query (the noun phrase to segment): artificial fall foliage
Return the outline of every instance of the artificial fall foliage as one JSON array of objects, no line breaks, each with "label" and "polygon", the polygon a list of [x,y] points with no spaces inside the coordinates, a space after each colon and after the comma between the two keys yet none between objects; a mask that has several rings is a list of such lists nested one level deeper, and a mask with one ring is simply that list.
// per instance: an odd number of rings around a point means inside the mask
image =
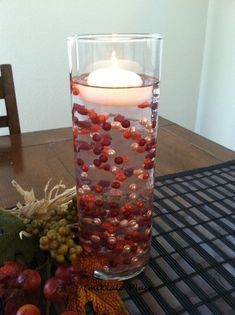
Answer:
[{"label": "artificial fall foliage", "polygon": [[[23,237],[27,234],[21,234],[25,229],[24,218],[35,218],[46,219],[49,213],[55,209],[63,209],[67,208],[73,197],[75,192],[75,188],[65,190],[59,194],[59,189],[66,188],[60,183],[53,188],[48,193],[49,181],[44,189],[45,195],[42,200],[37,200],[34,195],[33,190],[29,191],[25,191],[20,185],[13,181],[13,185],[16,189],[24,198],[24,206],[17,202],[17,208],[10,210],[0,209],[0,291],[0,298],[4,298],[5,302],[5,311],[4,315],[11,315],[16,314],[18,308],[25,304],[34,304],[39,306],[43,299],[46,305],[46,299],[44,299],[42,287],[33,292],[24,292],[15,287],[15,281],[24,269],[31,267],[33,258],[35,266],[35,254],[39,249],[39,239],[37,236]],[[118,281],[106,281],[93,278],[93,271],[101,268],[106,264],[105,257],[94,255],[89,255],[81,254],[73,265],[78,272],[78,277],[74,277],[73,281],[67,284],[66,288],[67,294],[67,300],[65,301],[65,309],[77,312],[78,315],[86,315],[86,307],[88,303],[92,303],[93,308],[97,315],[129,315],[118,292],[122,287],[122,282]],[[51,265],[58,266],[55,260]],[[47,277],[43,280],[47,281]],[[54,271],[52,270],[52,277]]]},{"label": "artificial fall foliage", "polygon": [[111,280],[107,281],[97,279],[92,276],[94,271],[95,270],[101,268],[105,262],[105,258],[101,256],[93,255],[81,255],[75,265],[81,276],[78,282],[77,282],[70,288],[70,292],[68,302],[67,309],[72,311],[76,311],[80,315],[86,315],[86,307],[87,303],[91,302],[94,310],[97,315],[127,315],[129,314],[124,305],[118,291],[122,288],[122,282],[118,281]]},{"label": "artificial fall foliage", "polygon": [[19,234],[24,228],[24,224],[20,219],[4,210],[0,210],[0,267],[5,262],[9,260],[15,261],[19,257],[25,264],[30,264],[33,258],[35,253],[38,249],[38,245],[37,240],[33,237],[29,239],[26,238],[20,239]]}]

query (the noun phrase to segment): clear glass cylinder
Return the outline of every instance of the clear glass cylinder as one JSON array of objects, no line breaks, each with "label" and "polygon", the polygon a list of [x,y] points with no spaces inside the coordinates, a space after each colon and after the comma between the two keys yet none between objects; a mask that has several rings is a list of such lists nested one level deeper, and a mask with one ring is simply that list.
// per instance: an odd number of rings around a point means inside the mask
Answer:
[{"label": "clear glass cylinder", "polygon": [[95,276],[102,279],[129,279],[144,270],[150,255],[152,218],[152,204],[154,185],[154,175],[157,129],[162,42],[162,36],[158,34],[102,34],[100,35],[85,35],[69,37],[68,42],[72,106],[74,157],[76,173],[79,232],[79,240],[86,255],[96,255],[102,263],[100,269],[94,272]]}]

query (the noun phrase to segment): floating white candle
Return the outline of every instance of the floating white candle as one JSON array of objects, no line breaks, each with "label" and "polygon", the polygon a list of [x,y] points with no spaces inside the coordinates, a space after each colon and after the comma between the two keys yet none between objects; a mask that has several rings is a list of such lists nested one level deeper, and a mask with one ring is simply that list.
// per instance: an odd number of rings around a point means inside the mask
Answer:
[{"label": "floating white candle", "polygon": [[144,102],[149,100],[152,96],[152,87],[148,86],[144,87],[142,79],[139,75],[132,71],[120,68],[117,60],[114,56],[112,59],[111,65],[104,68],[97,69],[89,74],[87,80],[87,85],[78,85],[80,93],[80,97],[85,101],[91,103],[100,105],[113,106],[136,106]]}]

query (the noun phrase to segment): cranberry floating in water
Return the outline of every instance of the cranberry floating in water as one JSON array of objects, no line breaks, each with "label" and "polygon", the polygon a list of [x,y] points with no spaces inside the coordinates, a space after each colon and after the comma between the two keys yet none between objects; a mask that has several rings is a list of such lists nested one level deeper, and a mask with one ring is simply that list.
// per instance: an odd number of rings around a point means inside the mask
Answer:
[{"label": "cranberry floating in water", "polygon": [[119,114],[114,117],[114,121],[121,122],[123,121],[125,117],[122,115]]},{"label": "cranberry floating in water", "polygon": [[129,169],[125,169],[124,172],[125,176],[128,177],[132,176],[133,174],[133,170],[134,172],[133,168],[127,168]]},{"label": "cranberry floating in water", "polygon": [[138,143],[140,146],[144,146],[146,144],[146,140],[142,138],[141,138]]},{"label": "cranberry floating in water", "polygon": [[107,137],[103,137],[103,140],[102,138],[101,143],[105,146],[109,146],[111,143],[110,139]]},{"label": "cranberry floating in water", "polygon": [[100,180],[98,183],[98,185],[102,186],[103,188],[111,186],[110,185],[110,181],[104,180]]},{"label": "cranberry floating in water", "polygon": [[77,108],[77,112],[82,115],[88,115],[88,110],[84,107],[86,106],[80,105],[78,104]]},{"label": "cranberry floating in water", "polygon": [[83,150],[87,151],[91,149],[91,145],[88,143],[84,141],[79,140],[78,142],[77,140],[77,144],[78,150]]},{"label": "cranberry floating in water", "polygon": [[[79,215],[81,220],[80,233],[80,240],[85,253],[94,253],[104,255],[107,259],[103,270],[109,273],[125,273],[145,264],[148,257],[147,247],[150,237],[149,228],[151,224],[151,206],[146,188],[149,179],[152,175],[153,162],[155,157],[155,143],[153,129],[156,125],[151,114],[151,105],[147,102],[133,107],[129,110],[133,113],[133,118],[130,114],[126,119],[127,107],[110,108],[105,106],[97,106],[96,102],[88,103],[83,99],[84,105],[75,103],[73,110],[75,122],[73,126],[75,134],[74,143],[77,149],[75,153],[76,169],[78,176],[78,185]],[[78,101],[83,97],[81,92],[81,97],[73,98]],[[147,78],[143,77],[143,86]],[[84,74],[84,84],[86,84],[86,78]],[[91,190],[85,189],[86,184]],[[106,110],[112,110],[106,115]],[[142,118],[138,115],[142,113]]]},{"label": "cranberry floating in water", "polygon": [[95,201],[95,205],[100,207],[103,206],[104,203],[103,200],[98,199]]},{"label": "cranberry floating in water", "polygon": [[123,158],[120,156],[119,156],[114,159],[114,160],[116,164],[122,164],[123,162]]},{"label": "cranberry floating in water", "polygon": [[99,155],[103,152],[102,151],[99,147],[95,147],[93,150],[93,152],[95,155]]},{"label": "cranberry floating in water", "polygon": [[94,159],[93,164],[97,167],[99,167],[101,165],[101,161],[98,159]]},{"label": "cranberry floating in water", "polygon": [[80,91],[79,91],[78,87],[74,86],[73,85],[72,90],[73,95],[77,95],[75,96],[79,95]]},{"label": "cranberry floating in water", "polygon": [[127,128],[130,127],[130,121],[126,119],[125,119],[121,121],[121,124],[123,128]]},{"label": "cranberry floating in water", "polygon": [[84,162],[82,159],[78,158],[77,161],[77,165],[81,166],[85,163]]},{"label": "cranberry floating in water", "polygon": [[111,124],[108,122],[104,122],[102,126],[103,130],[108,131],[111,129]]},{"label": "cranberry floating in water", "polygon": [[131,132],[129,131],[124,131],[123,133],[123,137],[127,139],[131,138]]},{"label": "cranberry floating in water", "polygon": [[103,163],[104,163],[108,161],[108,157],[105,155],[101,155],[99,158],[99,160]]},{"label": "cranberry floating in water", "polygon": [[120,183],[117,181],[115,181],[111,184],[112,188],[118,189],[119,187],[120,189]]}]

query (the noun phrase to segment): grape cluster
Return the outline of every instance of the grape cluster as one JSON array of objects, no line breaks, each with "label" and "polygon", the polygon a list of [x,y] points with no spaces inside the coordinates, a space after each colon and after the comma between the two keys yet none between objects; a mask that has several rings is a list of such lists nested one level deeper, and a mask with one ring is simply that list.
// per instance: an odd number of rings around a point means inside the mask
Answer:
[{"label": "grape cluster", "polygon": [[50,251],[52,257],[59,263],[63,263],[66,259],[70,261],[74,261],[81,252],[82,250],[81,246],[77,245],[76,243],[78,236],[77,225],[76,227],[77,219],[76,202],[77,201],[73,200],[66,209],[62,209],[54,210],[50,212],[50,217],[46,220],[39,220],[35,219],[31,220],[25,219],[26,228],[26,232],[34,235],[38,235],[40,239],[40,249],[46,251]]}]

